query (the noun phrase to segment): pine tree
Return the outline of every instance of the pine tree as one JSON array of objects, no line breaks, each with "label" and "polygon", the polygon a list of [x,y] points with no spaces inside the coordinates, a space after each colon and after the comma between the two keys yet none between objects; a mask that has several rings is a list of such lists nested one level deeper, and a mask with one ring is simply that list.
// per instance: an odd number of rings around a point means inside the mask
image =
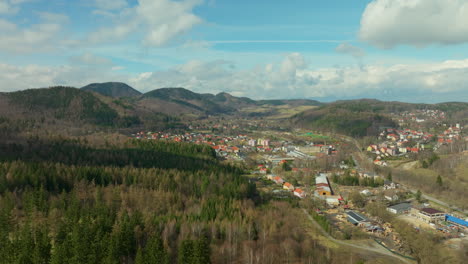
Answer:
[{"label": "pine tree", "polygon": [[440,175],[438,175],[436,181],[437,185],[441,187],[443,184],[443,183],[442,179]]},{"label": "pine tree", "polygon": [[209,264],[211,263],[210,254],[211,256],[211,251],[209,243],[206,237],[201,238],[195,242],[194,253],[194,259],[192,263],[197,264]]},{"label": "pine tree", "polygon": [[422,194],[420,190],[418,190],[415,195],[416,200],[419,202],[421,202]]},{"label": "pine tree", "polygon": [[147,262],[145,260],[143,253],[143,249],[140,247],[138,247],[137,252],[135,259],[135,260],[134,264],[147,264]]},{"label": "pine tree", "polygon": [[51,255],[51,246],[50,239],[48,236],[48,229],[42,227],[37,230],[36,229],[34,252],[33,250],[32,257],[33,263],[49,263]]},{"label": "pine tree", "polygon": [[144,256],[147,263],[156,264],[168,264],[169,262],[168,255],[164,247],[162,239],[158,237],[151,237],[148,242],[144,250]]},{"label": "pine tree", "polygon": [[194,262],[194,244],[192,240],[190,240],[186,239],[188,240],[183,240],[179,248],[178,257],[178,263],[181,264],[193,264]]}]

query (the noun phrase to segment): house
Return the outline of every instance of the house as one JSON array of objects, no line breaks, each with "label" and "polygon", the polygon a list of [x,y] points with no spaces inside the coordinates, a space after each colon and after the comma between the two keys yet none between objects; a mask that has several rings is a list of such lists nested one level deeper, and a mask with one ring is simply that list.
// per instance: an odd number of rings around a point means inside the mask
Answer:
[{"label": "house", "polygon": [[287,190],[292,191],[294,190],[294,186],[288,182],[286,182],[285,184],[284,182],[283,189]]},{"label": "house", "polygon": [[281,184],[281,186],[284,182],[282,178],[278,176],[277,176],[273,178],[273,181],[278,184]]},{"label": "house", "polygon": [[328,187],[317,187],[315,192],[320,196],[328,196],[332,195],[332,193],[331,188],[327,186]]},{"label": "house", "polygon": [[295,189],[293,194],[298,197],[301,198],[301,199],[306,197],[306,196],[305,192],[300,189],[301,188],[297,188]]},{"label": "house", "polygon": [[369,196],[373,194],[368,190],[367,189],[360,192],[360,193],[365,196]]},{"label": "house", "polygon": [[399,197],[396,192],[395,190],[385,190],[384,193],[384,198],[391,202],[396,201],[400,198]]},{"label": "house", "polygon": [[412,216],[413,216],[428,223],[434,223],[445,220],[445,213],[436,209],[430,208],[420,208],[422,209],[415,208],[411,208],[410,212]]},{"label": "house", "polygon": [[347,216],[347,220],[351,223],[355,225],[358,225],[368,221],[368,219],[364,216],[363,215],[353,211],[348,211],[346,212]]},{"label": "house", "polygon": [[397,185],[394,183],[388,180],[385,180],[384,183],[384,190],[395,189],[397,188]]},{"label": "house", "polygon": [[261,174],[266,174],[267,172],[267,168],[261,168],[260,171]]},{"label": "house", "polygon": [[412,207],[413,206],[409,203],[402,203],[387,207],[387,211],[392,212],[390,213],[397,214],[408,213]]},{"label": "house", "polygon": [[339,205],[341,200],[343,200],[343,198],[339,195],[328,195],[330,196],[326,196],[325,199],[326,203],[331,206],[337,206]]}]

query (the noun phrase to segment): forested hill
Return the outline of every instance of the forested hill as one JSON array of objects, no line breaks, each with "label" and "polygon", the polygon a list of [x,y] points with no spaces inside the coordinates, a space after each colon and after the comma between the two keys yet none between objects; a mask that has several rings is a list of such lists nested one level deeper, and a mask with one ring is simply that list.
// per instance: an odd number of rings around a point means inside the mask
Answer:
[{"label": "forested hill", "polygon": [[[217,235],[226,227],[222,223],[229,222],[240,231],[252,226],[252,219],[243,217],[241,204],[256,197],[255,185],[242,176],[237,168],[220,164],[215,158],[210,147],[179,143],[169,143],[142,141],[130,141],[123,145],[117,145],[99,149],[77,141],[61,140],[48,142],[32,139],[26,144],[1,143],[0,150],[0,263],[65,263],[117,263],[148,263],[156,259],[162,263],[210,263],[212,249],[221,256],[222,252],[217,250],[217,245],[222,245],[227,239]],[[198,232],[191,232],[189,226],[198,225]]]},{"label": "forested hill", "polygon": [[450,122],[455,119],[458,122],[468,121],[468,103],[455,102],[451,102],[435,104],[416,104],[397,102],[387,102],[371,99],[360,99],[362,100],[339,101],[331,103],[325,104],[317,108],[305,111],[296,115],[291,118],[291,122],[296,126],[315,129],[330,132],[335,132],[357,137],[372,135],[376,135],[382,128],[389,127],[395,127],[398,125],[390,119],[390,114],[397,114],[402,112],[418,110],[440,110],[445,112],[447,117],[446,122]]},{"label": "forested hill", "polygon": [[360,100],[358,101],[342,101],[324,105],[318,108],[305,111],[296,115],[291,118],[291,122],[296,126],[314,129],[320,131],[339,133],[349,135],[355,137],[361,137],[371,135],[376,135],[381,131],[382,127],[396,127],[396,123],[386,116],[388,110],[384,107],[396,107],[376,100]]},{"label": "forested hill", "polygon": [[103,95],[106,96],[118,98],[119,97],[136,97],[140,95],[141,95],[141,93],[127,84],[119,82],[107,82],[105,83],[93,83],[85,86],[81,88],[82,90],[87,91],[92,91]]},{"label": "forested hill", "polygon": [[67,87],[50,87],[52,88],[32,89],[3,94],[10,100],[8,102],[11,108],[15,108],[24,115],[30,117],[53,117],[57,119],[74,120],[81,120],[97,124],[110,125],[114,123],[118,118],[117,112],[92,94],[80,90],[75,88]]}]

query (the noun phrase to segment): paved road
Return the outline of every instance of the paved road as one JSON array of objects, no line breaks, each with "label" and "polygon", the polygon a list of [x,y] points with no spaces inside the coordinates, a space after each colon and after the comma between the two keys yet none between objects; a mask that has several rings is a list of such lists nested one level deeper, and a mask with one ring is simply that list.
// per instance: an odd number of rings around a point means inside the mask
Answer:
[{"label": "paved road", "polygon": [[345,242],[334,238],[324,230],[323,229],[313,218],[307,211],[306,209],[302,209],[303,211],[311,222],[317,227],[317,229],[321,231],[325,237],[335,243],[342,245],[359,249],[388,256],[395,258],[399,260],[403,263],[406,263],[411,264],[415,262],[413,262],[400,256],[394,254],[390,252],[377,243],[375,241],[376,248],[372,247],[362,246],[351,243]]},{"label": "paved road", "polygon": [[[431,196],[425,195],[427,194],[423,194],[420,196],[424,199],[426,199],[435,203],[437,203],[445,207],[450,208],[456,211],[466,214],[468,214],[468,212],[467,210],[463,211],[462,209],[451,205],[447,203],[437,199]],[[417,190],[411,189],[405,186],[402,186],[414,194],[418,191]]]}]

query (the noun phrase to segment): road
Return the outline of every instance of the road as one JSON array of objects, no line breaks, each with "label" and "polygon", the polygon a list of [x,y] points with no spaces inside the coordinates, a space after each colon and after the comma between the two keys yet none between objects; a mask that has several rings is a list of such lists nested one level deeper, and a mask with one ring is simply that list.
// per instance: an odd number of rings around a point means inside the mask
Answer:
[{"label": "road", "polygon": [[400,256],[394,254],[390,252],[377,243],[375,242],[376,247],[371,247],[358,245],[351,243],[335,239],[322,228],[313,218],[307,211],[306,209],[302,209],[304,213],[313,224],[318,228],[327,239],[335,243],[346,246],[356,248],[361,250],[380,254],[392,257],[397,259],[404,263],[412,264],[413,262],[407,259]]},{"label": "road", "polygon": [[[464,214],[468,214],[468,210],[463,210],[459,208],[442,201],[433,197],[429,196],[425,194],[421,194],[422,198],[426,199],[433,202],[441,205],[445,207],[450,208],[454,210]],[[351,137],[346,136],[342,135],[337,136],[344,140],[354,144],[358,150],[357,152],[361,159],[361,160],[365,160],[367,158],[363,152],[362,147],[357,140]],[[402,187],[413,193],[416,193],[417,191],[401,184],[400,184]],[[354,155],[352,155],[353,159],[355,162],[358,168],[361,167]]]},{"label": "road", "polygon": [[[468,214],[468,212],[467,210],[463,211],[463,210],[457,207],[451,205],[447,203],[425,194],[421,194],[421,197],[428,200],[441,205],[447,208],[449,208],[464,214]],[[407,187],[402,185],[403,187],[414,194],[418,191]]]}]

